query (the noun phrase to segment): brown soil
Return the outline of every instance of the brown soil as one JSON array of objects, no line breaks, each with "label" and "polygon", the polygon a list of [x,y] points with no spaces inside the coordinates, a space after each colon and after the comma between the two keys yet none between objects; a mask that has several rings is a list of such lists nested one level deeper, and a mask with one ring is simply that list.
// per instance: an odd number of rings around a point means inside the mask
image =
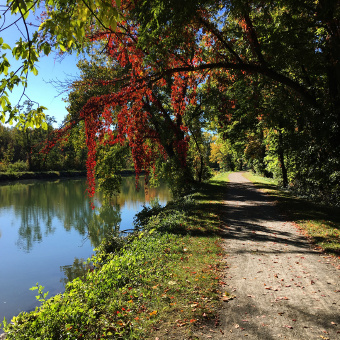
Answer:
[{"label": "brown soil", "polygon": [[246,337],[259,340],[288,339],[300,340],[307,339],[340,339],[340,281],[339,260],[325,255],[314,249],[308,241],[293,224],[286,222],[284,216],[280,215],[271,198],[260,191],[240,173],[233,173],[229,177],[227,196],[225,203],[223,238],[223,246],[226,252],[223,290],[231,295],[226,297],[220,316],[220,323],[218,327],[202,329],[195,334],[201,339],[242,339]]}]

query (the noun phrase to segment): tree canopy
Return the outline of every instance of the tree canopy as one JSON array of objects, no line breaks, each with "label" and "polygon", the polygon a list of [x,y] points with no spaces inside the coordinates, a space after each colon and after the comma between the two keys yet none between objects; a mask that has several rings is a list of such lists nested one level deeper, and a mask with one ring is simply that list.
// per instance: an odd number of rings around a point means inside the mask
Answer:
[{"label": "tree canopy", "polygon": [[[227,148],[230,162],[237,159],[240,167],[246,163],[258,171],[281,177],[284,186],[291,185],[310,192],[323,192],[325,197],[339,198],[340,162],[339,132],[340,124],[340,6],[337,0],[271,1],[230,0],[226,1],[198,0],[180,1],[176,0],[140,1],[100,1],[91,2],[83,1],[46,1],[46,16],[42,18],[41,33],[33,36],[18,52],[24,58],[23,75],[28,68],[34,72],[35,59],[30,55],[28,47],[33,45],[37,54],[58,48],[65,52],[83,49],[90,45],[96,45],[106,57],[105,65],[92,64],[92,70],[73,87],[74,92],[81,90],[81,100],[65,128],[65,132],[83,120],[85,124],[89,154],[87,163],[90,182],[93,188],[96,151],[101,146],[129,143],[137,174],[143,169],[151,174],[167,169],[170,178],[182,187],[194,179],[193,160],[189,151],[195,149],[202,156],[201,169],[204,165],[202,153],[204,129],[213,128]],[[7,1],[12,13],[19,12],[23,21],[30,8],[21,1]],[[42,5],[41,1],[32,1],[32,10]]]}]

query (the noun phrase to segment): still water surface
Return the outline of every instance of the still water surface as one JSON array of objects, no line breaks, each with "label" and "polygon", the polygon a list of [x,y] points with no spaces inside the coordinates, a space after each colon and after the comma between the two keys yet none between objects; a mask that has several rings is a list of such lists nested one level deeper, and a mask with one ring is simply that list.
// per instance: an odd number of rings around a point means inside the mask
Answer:
[{"label": "still water surface", "polygon": [[85,270],[83,262],[93,254],[93,249],[98,246],[105,235],[119,226],[120,231],[132,228],[133,218],[138,211],[153,198],[157,197],[162,205],[172,198],[168,189],[163,185],[157,188],[145,188],[142,180],[140,189],[137,193],[135,186],[135,177],[124,177],[120,194],[113,199],[113,203],[108,207],[101,206],[101,195],[97,195],[95,202],[96,210],[92,210],[85,192],[86,188],[86,179],[76,179],[52,181],[22,181],[14,183],[0,185],[0,320],[0,324],[6,316],[7,321],[20,312],[33,310],[37,304],[35,297],[36,292],[28,289],[38,283],[46,288],[51,296],[63,291],[65,283]]}]

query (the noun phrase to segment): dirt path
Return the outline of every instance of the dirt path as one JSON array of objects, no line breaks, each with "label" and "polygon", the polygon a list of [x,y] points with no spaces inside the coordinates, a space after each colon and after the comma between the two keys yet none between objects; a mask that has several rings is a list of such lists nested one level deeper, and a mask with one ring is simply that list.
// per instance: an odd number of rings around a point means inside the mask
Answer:
[{"label": "dirt path", "polygon": [[298,231],[294,225],[285,221],[284,217],[279,214],[271,199],[256,189],[253,184],[243,177],[241,173],[230,174],[226,206],[224,241],[224,247],[227,253],[224,283],[226,283],[223,289],[236,297],[224,303],[221,318],[220,331],[212,333],[207,337],[215,339],[239,339],[243,338],[267,340],[276,339],[340,339],[340,277],[339,262],[312,249],[309,243]]}]

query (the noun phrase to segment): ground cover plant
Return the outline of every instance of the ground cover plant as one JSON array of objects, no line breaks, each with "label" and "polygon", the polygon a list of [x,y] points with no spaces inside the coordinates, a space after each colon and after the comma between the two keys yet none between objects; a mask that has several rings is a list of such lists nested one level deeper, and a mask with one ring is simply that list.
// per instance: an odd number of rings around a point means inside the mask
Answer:
[{"label": "ground cover plant", "polygon": [[49,299],[41,286],[34,287],[38,292],[37,298],[42,302],[42,306],[29,314],[24,312],[12,319],[12,323],[4,323],[4,329],[8,339],[135,339],[153,337],[157,334],[167,335],[174,334],[180,337],[191,335],[199,324],[208,320],[215,320],[220,299],[219,284],[219,263],[223,253],[219,245],[218,231],[220,222],[217,214],[218,204],[210,204],[218,201],[220,193],[224,191],[224,181],[212,181],[201,186],[200,191],[172,203],[163,208],[154,203],[154,210],[145,209],[135,218],[138,231],[122,239],[113,236],[105,241],[97,249],[96,255],[92,258],[93,268],[84,278],[78,278],[67,284],[65,292]]},{"label": "ground cover plant", "polygon": [[280,190],[280,188],[275,180],[256,175],[252,173],[247,173],[246,177],[250,180],[257,186],[264,190],[269,194],[274,197],[279,208],[282,212],[286,213],[287,218],[292,222],[296,223],[302,232],[319,248],[331,254],[340,255],[340,211],[339,207],[334,207],[310,201],[306,199],[297,197],[293,195],[287,190]]}]

